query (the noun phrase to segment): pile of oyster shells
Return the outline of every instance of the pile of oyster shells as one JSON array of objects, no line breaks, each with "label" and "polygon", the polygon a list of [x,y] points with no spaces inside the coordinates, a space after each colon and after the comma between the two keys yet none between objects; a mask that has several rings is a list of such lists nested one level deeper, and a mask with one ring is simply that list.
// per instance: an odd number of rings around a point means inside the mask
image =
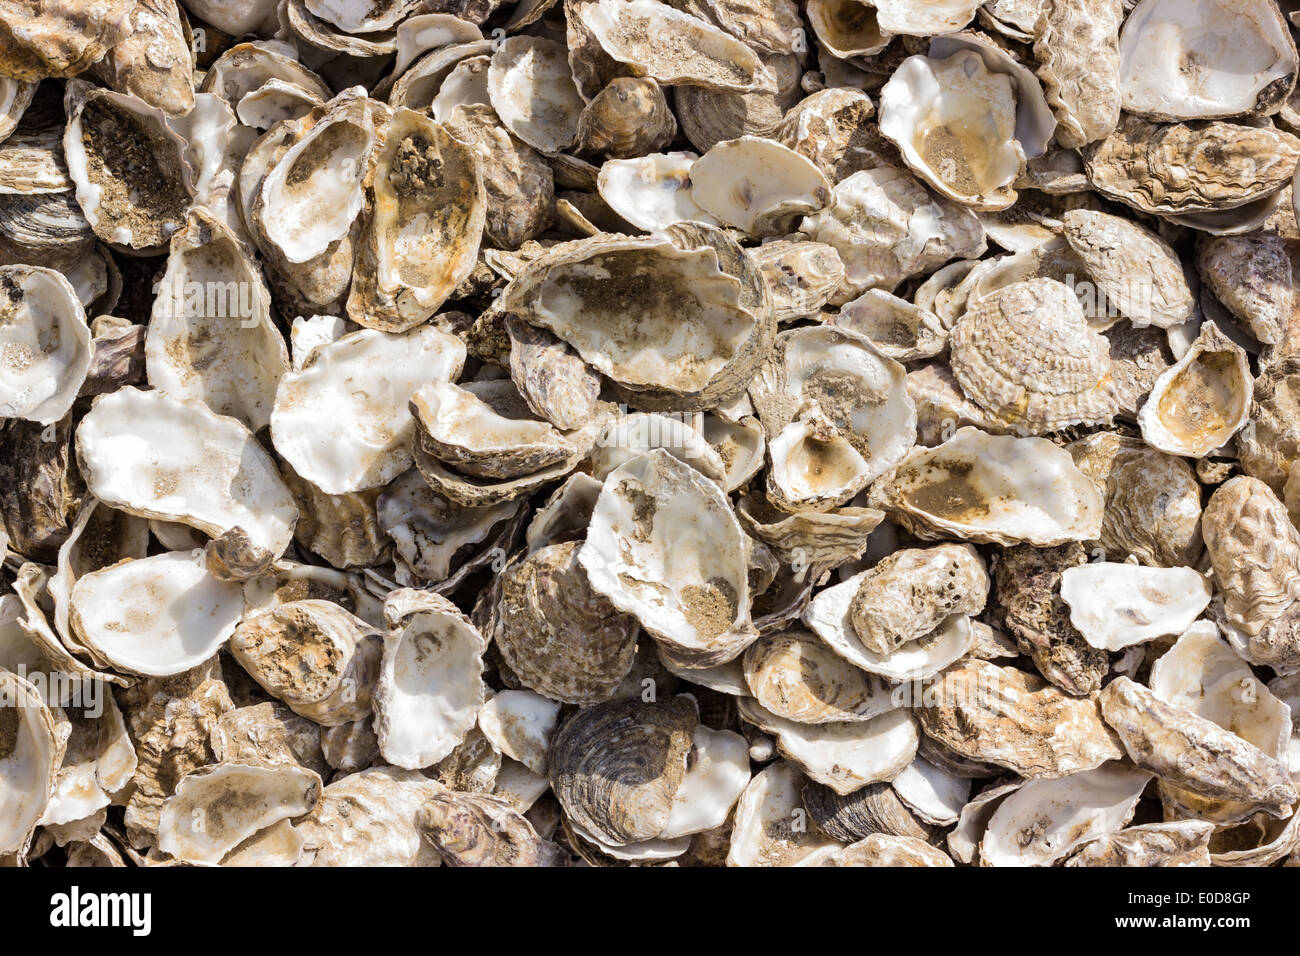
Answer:
[{"label": "pile of oyster shells", "polygon": [[14,865],[1298,865],[1300,853],[1300,319],[1293,278],[1300,252],[1292,182],[1300,156],[1296,4],[1258,0],[65,0],[0,2],[0,863]]}]

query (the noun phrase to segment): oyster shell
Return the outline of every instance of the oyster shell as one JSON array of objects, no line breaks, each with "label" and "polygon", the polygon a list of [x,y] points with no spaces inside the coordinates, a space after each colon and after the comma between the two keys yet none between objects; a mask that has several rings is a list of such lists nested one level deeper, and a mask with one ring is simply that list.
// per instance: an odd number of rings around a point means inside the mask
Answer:
[{"label": "oyster shell", "polygon": [[809,825],[801,804],[801,790],[804,780],[796,767],[779,759],[754,776],[737,803],[727,860],[727,866],[792,866],[818,851],[838,846],[814,825]]},{"label": "oyster shell", "polygon": [[347,302],[348,317],[362,326],[391,332],[403,332],[428,320],[470,273],[477,255],[487,213],[487,200],[478,153],[452,136],[444,127],[413,111],[399,108],[388,125],[386,139],[376,153],[374,170],[366,184],[369,212],[358,246],[354,278]]},{"label": "oyster shell", "polygon": [[429,767],[450,754],[475,724],[487,692],[482,681],[483,656],[487,643],[474,626],[448,600],[437,594],[406,589],[390,593],[385,601],[385,628],[382,660],[374,693],[375,727],[382,756],[390,763],[410,769]]},{"label": "oyster shell", "polygon": [[0,418],[23,418],[46,426],[58,421],[69,412],[87,376],[92,360],[91,336],[82,307],[67,279],[52,269],[34,266],[0,265]]},{"label": "oyster shell", "polygon": [[1143,439],[1153,447],[1173,455],[1202,458],[1225,444],[1248,421],[1253,381],[1246,352],[1225,335],[1213,322],[1206,322],[1185,356],[1158,378],[1139,416]]},{"label": "oyster shell", "polygon": [[1197,245],[1197,269],[1217,298],[1246,326],[1259,342],[1270,345],[1280,344],[1286,334],[1293,308],[1294,286],[1291,263],[1283,240],[1272,234],[1243,236],[1206,237]]},{"label": "oyster shell", "polygon": [[707,667],[734,659],[758,636],[750,617],[749,557],[752,547],[719,487],[660,448],[620,466],[605,479],[579,559],[593,590],[606,596],[619,610],[633,614],[675,660],[688,667]]},{"label": "oyster shell", "polygon": [[1093,769],[1124,756],[1116,738],[1103,720],[1094,698],[1070,698],[1058,689],[1025,672],[979,660],[966,660],[946,670],[938,680],[924,688],[913,711],[925,733],[962,756],[1001,766],[1032,779],[1057,779]]},{"label": "oyster shell", "polygon": [[522,141],[544,153],[554,153],[570,147],[577,135],[579,117],[585,105],[574,84],[563,44],[543,38],[519,35],[505,39],[493,52],[487,81],[492,106],[508,129]]},{"label": "oyster shell", "polygon": [[258,546],[279,557],[289,544],[298,511],[272,460],[247,429],[235,419],[219,416],[201,405],[181,401],[158,392],[144,392],[130,386],[97,398],[77,429],[77,460],[90,492],[105,503],[134,515],[178,522],[216,536],[240,526]]},{"label": "oyster shell", "polygon": [[237,418],[254,432],[269,423],[277,385],[289,366],[289,355],[282,336],[272,322],[270,296],[258,269],[234,234],[202,206],[190,210],[184,228],[172,235],[168,266],[152,311],[145,346],[146,369],[152,386],[177,398],[202,402],[216,413]]},{"label": "oyster shell", "polygon": [[1096,839],[1086,844],[1062,865],[1076,867],[1125,867],[1210,866],[1209,842],[1214,829],[1213,824],[1202,821],[1176,821],[1132,826]]},{"label": "oyster shell", "polygon": [[1095,648],[1115,651],[1160,637],[1183,633],[1210,603],[1211,589],[1204,577],[1192,568],[1148,568],[1120,563],[1098,562],[1065,569],[1061,578],[1061,597],[1071,608],[1071,622]]},{"label": "oyster shell", "polygon": [[[975,428],[964,427],[939,447],[915,449],[900,465],[872,486],[869,500],[921,538],[933,539],[950,535],[979,543],[1054,545],[1074,540],[1093,540],[1099,535],[1103,514],[1103,500],[1091,481],[1069,461],[1067,454],[1044,439],[988,435]],[[1035,462],[1032,471],[1026,469],[1026,461]]]},{"label": "oyster shell", "polygon": [[1141,0],[1128,17],[1120,36],[1120,71],[1123,109],[1149,119],[1170,122],[1219,119],[1248,114],[1268,115],[1278,110],[1293,88],[1300,65],[1288,25],[1275,4],[1253,0]]},{"label": "oyster shell", "polygon": [[1291,522],[1284,506],[1263,482],[1245,476],[1231,479],[1213,493],[1201,521],[1208,554],[1223,601],[1229,637],[1240,654],[1249,662],[1270,666],[1288,673],[1300,667],[1300,607],[1296,602],[1300,595],[1300,533]]},{"label": "oyster shell", "polygon": [[653,79],[641,77],[615,77],[585,105],[578,119],[574,148],[576,153],[597,153],[613,159],[629,159],[657,152],[665,148],[677,137],[678,125],[661,87]]},{"label": "oyster shell", "polygon": [[1091,770],[1054,780],[1032,780],[1006,798],[992,814],[980,846],[980,864],[991,866],[1050,866],[1086,843],[1119,830],[1132,818],[1136,805],[1152,774],[1114,762]]},{"label": "oyster shell", "polygon": [[690,169],[691,199],[721,223],[738,228],[752,236],[781,235],[786,233],[795,216],[813,214],[827,205],[831,197],[831,184],[810,160],[780,144],[762,137],[748,136],[717,143],[695,162]]},{"label": "oyster shell", "polygon": [[914,55],[905,60],[881,91],[880,131],[898,146],[906,164],[942,195],[973,208],[985,210],[1007,209],[1018,197],[1012,185],[1024,171],[1025,151],[1016,136],[1016,88],[1010,76],[987,69],[980,54],[966,49],[942,59]]},{"label": "oyster shell", "polygon": [[1110,136],[1119,122],[1122,104],[1120,30],[1125,8],[1120,0],[1089,0],[1085,3],[1068,0],[1043,0],[1039,17],[1034,27],[1034,51],[1039,61],[1038,74],[1058,122],[1056,140],[1063,148],[1076,149]]},{"label": "oyster shell", "polygon": [[28,681],[4,668],[0,668],[0,689],[3,699],[0,703],[0,802],[2,826],[0,830],[0,852],[24,854],[35,829],[55,791],[57,773],[63,760],[66,738],[60,734],[54,715],[46,705],[37,689]]},{"label": "oyster shell", "polygon": [[778,717],[800,723],[818,724],[868,720],[894,707],[883,683],[855,668],[808,632],[795,630],[766,635],[747,649],[744,656],[744,685],[763,708]]},{"label": "oyster shell", "polygon": [[410,442],[416,425],[406,405],[414,392],[432,379],[450,380],[459,376],[465,359],[465,346],[457,339],[428,325],[401,335],[364,329],[317,348],[301,371],[290,371],[281,378],[271,419],[271,432],[277,450],[299,474],[329,494],[341,494],[385,484],[412,466]]}]

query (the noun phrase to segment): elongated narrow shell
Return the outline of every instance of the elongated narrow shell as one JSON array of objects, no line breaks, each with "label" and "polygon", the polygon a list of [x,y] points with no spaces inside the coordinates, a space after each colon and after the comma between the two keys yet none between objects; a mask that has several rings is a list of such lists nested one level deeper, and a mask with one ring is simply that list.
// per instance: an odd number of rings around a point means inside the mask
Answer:
[{"label": "elongated narrow shell", "polygon": [[1288,818],[1300,796],[1291,782],[1286,767],[1245,740],[1208,719],[1161,700],[1154,692],[1121,675],[1103,689],[1098,700],[1107,723],[1116,730],[1132,762],[1197,795],[1249,804],[1250,811],[1263,810],[1278,818]]},{"label": "elongated narrow shell", "polygon": [[1277,5],[1266,0],[1141,0],[1126,20],[1120,39],[1120,68],[1124,110],[1150,119],[1169,122],[1216,119],[1248,114],[1271,114],[1279,108],[1294,87],[1300,64],[1290,30]]},{"label": "elongated narrow shell", "polygon": [[1074,867],[1148,867],[1211,866],[1209,843],[1215,828],[1213,824],[1205,821],[1186,820],[1129,827],[1088,842],[1062,865]]},{"label": "elongated narrow shell", "polygon": [[1148,568],[1122,563],[1099,562],[1066,569],[1061,578],[1061,596],[1071,608],[1071,620],[1092,646],[1106,650],[1119,650],[1163,636],[1181,634],[1211,602],[1211,589],[1204,577],[1192,568]]},{"label": "elongated narrow shell", "polygon": [[230,653],[259,685],[299,714],[324,726],[336,726],[366,717],[372,712],[372,693],[379,669],[382,646],[380,635],[369,624],[329,601],[310,598],[289,601],[252,616],[246,616],[231,639]]},{"label": "elongated narrow shell", "polygon": [[1170,454],[1201,458],[1225,444],[1249,420],[1253,383],[1249,360],[1245,351],[1220,331],[1213,322],[1206,322],[1185,356],[1158,378],[1139,416],[1143,438],[1149,445]]},{"label": "elongated narrow shell", "polygon": [[218,414],[236,417],[254,432],[268,424],[280,377],[289,369],[289,355],[283,338],[272,322],[270,297],[260,273],[234,234],[203,207],[192,208],[183,229],[172,236],[168,266],[152,311],[145,351],[147,372],[152,386],[176,397],[202,402]]},{"label": "elongated narrow shell", "polygon": [[135,515],[179,522],[214,536],[241,526],[254,543],[279,557],[288,545],[299,512],[271,457],[241,423],[212,413],[204,406],[129,387],[98,397],[77,430],[77,455],[82,475],[92,493],[106,503]]},{"label": "elongated narrow shell", "polygon": [[48,425],[61,419],[68,413],[90,369],[92,354],[90,331],[80,302],[66,278],[52,269],[32,266],[0,265],[0,418],[21,418]]},{"label": "elongated narrow shell", "polygon": [[487,202],[482,169],[477,153],[428,117],[410,110],[398,109],[388,125],[386,139],[376,153],[375,168],[367,184],[370,207],[358,247],[353,282],[347,304],[348,316],[365,327],[394,332],[406,331],[431,317],[473,269],[486,220]]},{"label": "elongated narrow shell", "polygon": [[152,676],[171,676],[190,669],[212,656],[233,632],[243,610],[243,593],[237,584],[221,582],[207,574],[202,551],[166,553],[121,563],[79,577],[70,594],[70,624],[80,640],[120,670]]},{"label": "elongated narrow shell", "polygon": [[163,806],[160,820],[158,849],[178,859],[198,863],[216,864],[245,840],[279,821],[303,815],[311,810],[321,794],[322,784],[319,774],[307,768],[283,766],[262,766],[254,763],[226,762],[200,768],[185,776]]},{"label": "elongated narrow shell", "polygon": [[926,734],[964,757],[1005,767],[1028,778],[1061,778],[1092,769],[1124,756],[1117,739],[1103,721],[1095,699],[1071,697],[1039,678],[1016,669],[978,660],[965,660],[944,672],[939,679],[921,690],[914,712]]},{"label": "elongated narrow shell", "polygon": [[1023,434],[1040,434],[1078,423],[1109,423],[1118,409],[1107,340],[1089,328],[1077,298],[1065,284],[1049,279],[1035,279],[1013,284],[977,302],[951,332],[952,370],[965,393],[1008,429]]},{"label": "elongated narrow shell", "polygon": [[507,799],[491,795],[463,793],[446,789],[427,801],[416,816],[416,823],[425,840],[437,849],[446,864],[452,866],[564,866],[568,856],[554,843],[540,838],[533,826]]},{"label": "elongated narrow shell", "polygon": [[0,667],[0,854],[23,853],[54,791],[66,739],[60,736],[55,719],[36,688],[25,679],[6,669]]},{"label": "elongated narrow shell", "polygon": [[381,753],[388,762],[409,769],[427,768],[450,754],[474,725],[487,694],[482,678],[483,656],[487,643],[477,629],[447,599],[433,593],[407,589],[390,593],[385,603],[386,624],[383,657],[374,697],[375,725]]},{"label": "elongated narrow shell", "polygon": [[561,725],[552,740],[549,777],[554,792],[566,815],[581,827],[614,847],[657,838],[668,824],[675,797],[682,783],[698,717],[695,701],[681,696],[657,703],[644,703],[639,700],[616,700],[579,711]]},{"label": "elongated narrow shell", "polygon": [[577,17],[607,55],[624,64],[636,75],[649,76],[664,85],[684,84],[740,93],[775,91],[775,80],[752,49],[719,28],[657,0],[598,0],[576,7]]},{"label": "elongated narrow shell", "polygon": [[987,435],[974,427],[960,428],[950,440],[935,448],[917,449],[895,469],[871,487],[870,504],[887,512],[917,535],[931,540],[951,535],[979,543],[1013,544],[1026,541],[1040,547],[1098,538],[1105,505],[1095,486],[1073,463],[1068,454],[1045,439]]},{"label": "elongated narrow shell", "polygon": [[1300,667],[1300,533],[1290,521],[1285,507],[1262,481],[1248,477],[1237,477],[1222,485],[1212,496],[1201,521],[1206,547],[1223,600],[1223,606],[1237,651],[1250,662],[1277,668],[1287,673]]},{"label": "elongated narrow shell", "polygon": [[1166,329],[1191,320],[1195,304],[1176,251],[1160,237],[1134,222],[1104,213],[1086,209],[1068,211],[1062,218],[1065,238],[1086,267],[1088,275],[1108,302],[1120,311],[1136,327],[1154,326]]},{"label": "elongated narrow shell", "polygon": [[795,630],[765,636],[748,648],[744,656],[744,677],[748,689],[765,709],[779,717],[801,723],[817,724],[844,721],[868,720],[893,706],[883,683],[853,666],[808,632]]},{"label": "elongated narrow shell", "polygon": [[1198,271],[1217,297],[1236,317],[1244,322],[1256,339],[1265,344],[1276,345],[1282,342],[1287,333],[1293,307],[1294,285],[1291,263],[1284,240],[1271,232],[1244,236],[1205,237],[1198,245],[1196,261]]},{"label": "elongated narrow shell", "polygon": [[941,194],[965,205],[984,210],[1004,209],[1016,201],[1017,195],[1012,185],[1025,169],[1025,150],[1015,135],[1017,122],[1015,85],[1011,77],[987,69],[979,53],[963,49],[944,59],[916,55],[905,60],[881,91],[880,131],[899,147],[905,163]]},{"label": "elongated narrow shell", "polygon": [[750,617],[749,558],[752,546],[718,486],[659,448],[622,466],[607,476],[579,559],[595,591],[605,595],[621,611],[633,614],[670,654],[685,666],[712,666],[735,658],[758,636]]},{"label": "elongated narrow shell", "polygon": [[690,171],[692,200],[720,221],[756,236],[786,233],[794,216],[812,214],[827,205],[831,198],[831,184],[811,161],[771,139],[749,136],[717,143],[695,162]]},{"label": "elongated narrow shell", "polygon": [[1113,131],[1120,119],[1122,96],[1120,72],[1120,28],[1124,15],[1122,0],[1045,0],[1034,33],[1034,51],[1039,60],[1038,72],[1058,122],[1057,142],[1065,148],[1078,148],[1106,137]]},{"label": "elongated narrow shell", "polygon": [[64,138],[64,151],[77,199],[88,222],[101,240],[136,255],[151,255],[164,249],[172,233],[182,228],[193,193],[191,170],[185,159],[185,141],[168,126],[163,112],[131,96],[86,86],[79,80],[68,87],[69,122]]},{"label": "elongated narrow shell", "polygon": [[1116,763],[1060,779],[1031,781],[1005,799],[993,813],[980,846],[980,864],[994,866],[1048,866],[1067,856],[1084,843],[1120,830],[1132,817],[1137,803],[1152,774]]},{"label": "elongated narrow shell", "polygon": [[416,389],[433,379],[451,380],[459,376],[467,352],[460,340],[430,326],[399,335],[365,329],[315,349],[303,370],[288,372],[281,380],[270,425],[276,448],[301,476],[332,495],[383,485],[412,466],[410,443],[416,425],[407,406]]}]

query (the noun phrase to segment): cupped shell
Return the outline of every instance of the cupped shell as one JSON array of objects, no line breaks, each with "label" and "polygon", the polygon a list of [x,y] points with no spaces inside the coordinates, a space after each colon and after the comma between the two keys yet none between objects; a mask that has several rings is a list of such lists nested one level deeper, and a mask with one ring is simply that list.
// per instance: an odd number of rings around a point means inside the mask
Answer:
[{"label": "cupped shell", "polygon": [[0,418],[24,418],[46,426],[63,418],[71,408],[88,373],[92,358],[91,336],[82,307],[66,277],[52,269],[34,266],[0,265]]},{"label": "cupped shell", "polygon": [[487,642],[469,620],[446,599],[434,593],[405,589],[390,593],[385,602],[386,629],[378,684],[374,692],[375,724],[381,754],[390,763],[410,769],[429,767],[450,754],[474,725],[487,693],[482,677]]}]

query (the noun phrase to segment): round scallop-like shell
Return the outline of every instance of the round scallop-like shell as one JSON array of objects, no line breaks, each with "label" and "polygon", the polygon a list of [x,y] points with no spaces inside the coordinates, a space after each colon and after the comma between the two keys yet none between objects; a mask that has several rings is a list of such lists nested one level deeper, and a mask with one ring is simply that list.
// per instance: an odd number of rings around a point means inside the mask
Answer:
[{"label": "round scallop-like shell", "polygon": [[1020,434],[1040,434],[1078,423],[1098,424],[1111,422],[1117,407],[1107,341],[1088,327],[1077,298],[1065,284],[1048,279],[1036,279],[1011,285],[981,300],[957,323],[951,334],[952,368],[965,393],[1009,429]]},{"label": "round scallop-like shell", "polygon": [[585,705],[610,699],[634,665],[638,628],[635,618],[621,613],[590,585],[587,573],[578,562],[579,542],[549,544],[508,564],[499,577],[500,594],[486,630],[507,665],[522,684],[554,700]]},{"label": "round scallop-like shell", "polygon": [[617,847],[654,839],[666,830],[676,795],[686,774],[686,764],[698,719],[697,706],[691,698],[678,696],[662,702],[646,703],[638,699],[622,699],[595,705],[575,713],[555,732],[551,746],[549,777],[554,792],[568,818],[603,841]]},{"label": "round scallop-like shell", "polygon": [[1225,444],[1249,420],[1253,382],[1247,353],[1217,328],[1213,322],[1206,322],[1185,355],[1158,378],[1138,416],[1143,438],[1152,447],[1173,455],[1202,458]]}]

